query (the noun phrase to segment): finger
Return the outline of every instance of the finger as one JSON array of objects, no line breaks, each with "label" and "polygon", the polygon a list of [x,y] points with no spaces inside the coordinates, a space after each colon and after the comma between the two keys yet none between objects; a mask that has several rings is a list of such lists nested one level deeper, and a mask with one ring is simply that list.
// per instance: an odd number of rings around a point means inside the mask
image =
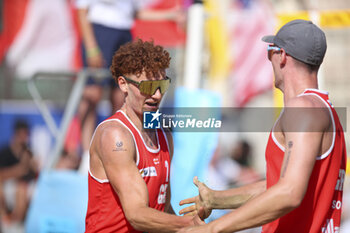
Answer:
[{"label": "finger", "polygon": [[195,203],[196,199],[196,197],[190,197],[192,198],[188,198],[180,201],[179,205],[182,206],[180,205]]},{"label": "finger", "polygon": [[179,214],[183,214],[189,212],[195,211],[196,210],[196,206],[194,205],[187,207],[180,210],[179,213]]},{"label": "finger", "polygon": [[193,183],[198,187],[199,183],[198,177],[196,175],[193,179]]},{"label": "finger", "polygon": [[205,225],[206,224],[204,220],[202,219],[200,219],[199,224],[200,225]]},{"label": "finger", "polygon": [[198,215],[200,219],[204,220],[205,218],[205,211],[204,207],[200,207],[198,211]]},{"label": "finger", "polygon": [[200,215],[196,215],[194,218],[195,224],[198,225],[205,225],[205,222],[198,216]]},{"label": "finger", "polygon": [[190,212],[183,215],[184,216],[189,216],[193,217],[193,216],[197,215],[197,213],[195,210],[194,212]]},{"label": "finger", "polygon": [[205,184],[200,181],[199,180],[197,176],[196,175],[193,179],[193,183],[195,184],[198,189],[199,189],[203,186],[205,186]]}]

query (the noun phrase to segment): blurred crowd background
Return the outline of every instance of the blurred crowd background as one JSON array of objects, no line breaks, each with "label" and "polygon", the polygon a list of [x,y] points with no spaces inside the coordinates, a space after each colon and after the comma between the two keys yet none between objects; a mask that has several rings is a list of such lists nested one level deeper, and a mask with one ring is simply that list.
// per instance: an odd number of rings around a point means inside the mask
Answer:
[{"label": "blurred crowd background", "polygon": [[[83,165],[88,147],[84,143],[86,118],[79,115],[86,75],[92,75],[97,79],[110,78],[104,69],[85,72],[82,58],[83,38],[79,20],[78,4],[76,0],[0,0],[0,202],[0,232],[83,232],[87,200],[87,168]],[[150,40],[167,48],[172,58],[168,76],[172,78],[172,86],[161,103],[166,107],[241,107],[241,118],[246,118],[244,108],[283,107],[282,94],[273,87],[273,77],[272,68],[267,58],[266,44],[261,42],[261,36],[275,33],[281,25],[295,18],[310,19],[325,31],[328,45],[326,57],[319,73],[319,88],[330,92],[330,98],[334,106],[344,108],[346,113],[350,104],[350,45],[350,2],[346,0],[209,0],[203,1],[181,0],[136,0],[140,11],[149,12],[151,21],[141,17],[134,20],[131,28],[132,38]],[[176,212],[180,209],[178,201],[197,194],[191,178],[196,175],[213,189],[226,189],[263,179],[265,172],[265,147],[269,132],[241,132],[194,133],[174,133],[175,151],[171,173],[172,203]],[[93,107],[97,117],[93,119],[93,127],[112,113],[111,89],[104,87],[101,98]],[[350,232],[350,187],[349,178],[350,170],[348,165],[344,194],[342,232]],[[347,127],[349,114],[341,114],[348,148],[350,148]],[[221,216],[226,211],[214,211],[209,221]],[[90,0],[110,4],[119,0]],[[230,119],[230,115],[222,115],[221,120]],[[246,232],[259,232],[259,228],[245,231]],[[259,116],[247,119],[259,120]],[[103,68],[97,65],[91,68]]]}]

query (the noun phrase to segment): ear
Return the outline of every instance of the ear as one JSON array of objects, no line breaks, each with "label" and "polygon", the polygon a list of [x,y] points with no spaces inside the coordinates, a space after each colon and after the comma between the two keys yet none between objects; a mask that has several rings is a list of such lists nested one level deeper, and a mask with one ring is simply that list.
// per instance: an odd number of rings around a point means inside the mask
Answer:
[{"label": "ear", "polygon": [[122,92],[126,93],[128,90],[128,86],[126,80],[121,76],[120,75],[117,79],[117,84],[118,82],[119,88],[120,88]]},{"label": "ear", "polygon": [[287,61],[287,55],[284,49],[281,49],[280,58],[280,64],[281,66],[285,66],[285,65]]}]

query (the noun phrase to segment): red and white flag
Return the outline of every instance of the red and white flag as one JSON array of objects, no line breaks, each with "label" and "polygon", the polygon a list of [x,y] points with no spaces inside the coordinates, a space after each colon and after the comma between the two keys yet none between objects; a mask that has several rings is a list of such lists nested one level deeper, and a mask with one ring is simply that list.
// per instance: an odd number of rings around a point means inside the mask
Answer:
[{"label": "red and white flag", "polygon": [[[12,8],[18,7],[22,11],[18,13],[24,18],[20,23],[16,23],[17,31],[11,34],[11,38],[7,39],[7,44],[3,49],[4,53],[6,49],[6,61],[7,65],[15,70],[16,76],[20,78],[28,78],[35,73],[39,71],[70,71],[75,70],[80,67],[79,55],[79,38],[72,7],[70,1],[64,0],[31,0],[21,1],[5,0],[4,4],[6,8],[13,9],[15,13],[19,12]],[[13,15],[5,14],[5,27],[10,29],[15,21],[12,21]],[[5,38],[9,37],[7,33]]]},{"label": "red and white flag", "polygon": [[[140,38],[144,40],[153,40],[155,44],[158,44],[167,47],[174,47],[184,45],[186,38],[185,30],[173,20],[142,20],[136,19],[134,25],[132,29],[132,33],[134,38]],[[151,0],[148,4],[147,8],[155,11],[157,10],[164,11],[168,10],[179,11],[185,7],[183,0]]]},{"label": "red and white flag", "polygon": [[231,12],[229,15],[229,35],[231,43],[231,56],[233,59],[231,66],[230,79],[231,90],[233,90],[234,105],[241,108],[255,96],[273,88],[273,72],[271,64],[267,58],[266,44],[260,40],[265,35],[274,34],[275,18],[270,6],[264,0],[242,0],[233,2],[236,4],[231,5]]}]

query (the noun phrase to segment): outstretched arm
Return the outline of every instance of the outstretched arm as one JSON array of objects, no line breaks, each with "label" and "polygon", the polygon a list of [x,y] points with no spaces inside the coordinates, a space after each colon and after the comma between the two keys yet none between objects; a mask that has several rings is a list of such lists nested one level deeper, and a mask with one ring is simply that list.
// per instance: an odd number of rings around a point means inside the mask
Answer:
[{"label": "outstretched arm", "polygon": [[250,199],[255,196],[263,192],[266,188],[265,181],[262,181],[244,186],[227,190],[222,191],[218,191],[210,189],[203,183],[199,181],[196,176],[193,181],[196,186],[198,187],[199,195],[194,197],[183,200],[180,203],[180,205],[189,204],[195,204],[182,209],[179,213],[182,214],[193,216],[197,214],[199,209],[202,208],[204,209],[204,215],[199,217],[203,219],[208,217],[213,209],[233,209],[237,208],[245,203]]},{"label": "outstretched arm", "polygon": [[[179,232],[233,232],[262,225],[272,221],[286,214],[299,206],[303,199],[308,187],[308,184],[315,162],[317,156],[320,152],[323,133],[329,124],[329,116],[325,113],[315,110],[315,112],[310,114],[297,113],[286,117],[282,121],[282,126],[285,138],[284,142],[286,148],[279,181],[264,192],[252,198],[244,205],[232,212],[204,226],[187,228]],[[292,127],[293,132],[284,130],[288,127]]]},{"label": "outstretched arm", "polygon": [[186,12],[180,7],[182,6],[175,6],[175,7],[167,9],[156,9],[156,10],[148,8],[141,9],[137,12],[136,16],[138,19],[150,21],[155,21],[166,20],[173,21],[179,25],[180,26],[181,26],[185,25],[186,19]]}]

